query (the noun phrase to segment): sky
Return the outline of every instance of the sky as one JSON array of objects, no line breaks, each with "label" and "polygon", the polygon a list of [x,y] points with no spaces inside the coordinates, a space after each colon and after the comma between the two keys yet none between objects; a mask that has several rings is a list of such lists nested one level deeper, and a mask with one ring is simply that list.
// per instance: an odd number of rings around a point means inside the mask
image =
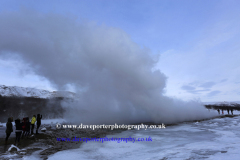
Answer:
[{"label": "sky", "polygon": [[[123,32],[132,41],[131,45],[136,44],[143,50],[150,54],[152,58],[158,60],[152,67],[153,70],[159,70],[166,76],[166,83],[162,93],[167,96],[176,98],[188,101],[194,99],[198,99],[204,102],[223,101],[239,101],[240,91],[240,34],[240,9],[240,1],[236,0],[203,0],[199,1],[187,0],[175,1],[177,0],[103,0],[53,1],[36,1],[0,0],[0,14],[4,23],[4,16],[11,14],[28,15],[26,14],[39,16],[48,14],[59,15],[73,19],[77,22],[82,23],[86,23],[113,31],[113,35],[117,32]],[[16,55],[1,55],[0,60],[0,84],[10,86],[34,87],[35,88],[53,90],[59,89],[57,84],[65,84],[65,89],[75,90],[71,85],[74,81],[68,84],[61,82],[51,77],[50,73],[42,71],[38,73],[38,65],[33,66],[32,63],[37,64],[35,59],[27,61]],[[4,36],[4,32],[1,32],[0,38]],[[70,36],[74,34],[66,30]],[[5,44],[3,39],[0,43]]]}]

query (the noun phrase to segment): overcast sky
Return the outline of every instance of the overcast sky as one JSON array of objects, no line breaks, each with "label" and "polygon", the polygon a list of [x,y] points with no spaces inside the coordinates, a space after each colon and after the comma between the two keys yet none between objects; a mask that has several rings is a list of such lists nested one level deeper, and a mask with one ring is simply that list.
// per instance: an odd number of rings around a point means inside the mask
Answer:
[{"label": "overcast sky", "polygon": [[[37,2],[28,0],[21,1],[15,0],[0,0],[0,13],[2,17],[6,13],[21,13],[25,10],[32,11],[42,14],[47,14],[52,13],[72,18],[80,22],[89,21],[96,25],[114,28],[121,30],[129,36],[133,42],[151,52],[152,57],[160,56],[158,63],[152,70],[158,69],[167,77],[165,91],[165,95],[185,100],[198,99],[208,102],[213,101],[239,101],[240,91],[240,9],[240,0],[182,0],[178,1],[174,0],[88,0],[48,1],[42,0]],[[56,86],[47,78],[31,69],[31,65],[19,59],[5,56],[1,56],[0,61],[0,84],[10,86],[14,86],[33,87],[41,89],[55,90]]]}]

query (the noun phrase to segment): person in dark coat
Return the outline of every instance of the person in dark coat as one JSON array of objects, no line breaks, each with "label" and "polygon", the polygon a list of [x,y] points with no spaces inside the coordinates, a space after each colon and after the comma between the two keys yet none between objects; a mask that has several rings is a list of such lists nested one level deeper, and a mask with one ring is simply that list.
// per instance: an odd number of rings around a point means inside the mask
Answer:
[{"label": "person in dark coat", "polygon": [[11,116],[10,118],[9,116],[8,121],[6,124],[6,132],[5,130],[6,134],[5,145],[7,145],[7,142],[9,137],[11,133],[12,132],[13,132],[12,122],[13,120]]},{"label": "person in dark coat", "polygon": [[20,140],[20,139],[22,132],[22,122],[21,124],[20,119],[16,119],[15,121],[16,131],[15,129],[16,136],[14,145],[16,145],[16,143],[17,141],[19,145],[20,143],[19,144]]},{"label": "person in dark coat", "polygon": [[42,114],[40,117],[40,114],[37,114],[37,127],[36,134],[38,134],[38,130],[41,124]]},{"label": "person in dark coat", "polygon": [[24,136],[27,137],[29,136],[30,132],[31,121],[30,123],[29,121],[29,117],[26,117],[26,131]]},{"label": "person in dark coat", "polygon": [[22,123],[22,132],[23,130],[22,135],[22,137],[23,139],[26,132],[26,118],[23,118]]},{"label": "person in dark coat", "polygon": [[218,108],[217,110],[220,115],[220,110]]},{"label": "person in dark coat", "polygon": [[233,116],[233,109],[231,109],[231,113]]},{"label": "person in dark coat", "polygon": [[229,113],[229,109],[227,109],[228,115]]}]

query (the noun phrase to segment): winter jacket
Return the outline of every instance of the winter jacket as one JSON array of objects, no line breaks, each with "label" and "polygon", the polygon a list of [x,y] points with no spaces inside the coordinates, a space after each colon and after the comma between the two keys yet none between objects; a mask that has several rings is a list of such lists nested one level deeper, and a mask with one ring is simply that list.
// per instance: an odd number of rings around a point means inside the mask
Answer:
[{"label": "winter jacket", "polygon": [[41,125],[42,114],[40,118],[40,114],[38,114],[37,117],[37,125]]},{"label": "winter jacket", "polygon": [[12,120],[11,116],[10,118],[9,116],[8,121],[6,124],[6,133],[9,134],[12,132],[13,132],[12,122],[11,124]]},{"label": "winter jacket", "polygon": [[36,120],[36,117],[33,116],[31,120],[31,124],[35,124]]},{"label": "winter jacket", "polygon": [[24,131],[26,131],[26,118],[23,118],[22,129]]},{"label": "winter jacket", "polygon": [[30,128],[31,122],[29,122],[29,117],[26,117],[26,131],[30,131]]},{"label": "winter jacket", "polygon": [[16,119],[15,122],[16,128],[15,132],[22,132],[22,122],[21,124],[20,119]]}]

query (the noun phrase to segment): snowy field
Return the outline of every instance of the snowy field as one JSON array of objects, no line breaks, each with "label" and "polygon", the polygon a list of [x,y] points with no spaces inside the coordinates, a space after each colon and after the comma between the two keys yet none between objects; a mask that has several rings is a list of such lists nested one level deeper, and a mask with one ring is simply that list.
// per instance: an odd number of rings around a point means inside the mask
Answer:
[{"label": "snowy field", "polygon": [[[61,151],[49,156],[49,160],[81,159],[92,160],[98,160],[102,159],[106,160],[110,160],[114,159],[119,160],[150,160],[155,159],[159,160],[164,159],[176,160],[189,159],[230,160],[238,160],[240,156],[239,147],[240,149],[240,116],[233,117],[217,118],[204,121],[183,123],[173,126],[169,126],[164,129],[133,130],[125,131],[118,134],[106,136],[109,138],[114,137],[123,138],[127,138],[130,136],[133,138],[147,138],[151,137],[153,141],[127,142],[129,143],[123,142],[93,142],[83,143],[80,148],[76,149]],[[34,159],[40,159],[37,150],[33,155],[24,157],[23,160]],[[62,118],[55,121],[51,120],[46,120],[45,123],[49,124],[64,121]],[[14,158],[14,155],[5,156],[1,158],[11,157]],[[234,112],[235,115],[240,113],[238,112]],[[68,143],[67,141],[62,143]]]},{"label": "snowy field", "polygon": [[85,143],[78,149],[63,151],[56,153],[48,158],[51,160],[60,159],[58,160],[68,159],[83,159],[92,160],[101,159],[110,160],[114,159],[121,160],[125,159],[128,160],[139,159],[143,160],[162,159],[195,159],[224,160],[238,160],[240,156],[239,147],[240,149],[240,116],[235,117],[230,117],[220,118],[199,122],[184,123],[174,126],[170,126],[164,129],[146,130],[136,131],[138,130],[126,131],[116,135],[109,135],[106,137],[115,137],[126,138],[130,136],[137,138],[146,138],[151,137],[153,141],[137,142],[134,143],[130,142],[119,142],[121,143],[113,142],[91,142]]},{"label": "snowy field", "polygon": [[43,124],[52,124],[61,123],[65,122],[65,120],[60,118],[58,119],[44,119],[40,122]]}]

